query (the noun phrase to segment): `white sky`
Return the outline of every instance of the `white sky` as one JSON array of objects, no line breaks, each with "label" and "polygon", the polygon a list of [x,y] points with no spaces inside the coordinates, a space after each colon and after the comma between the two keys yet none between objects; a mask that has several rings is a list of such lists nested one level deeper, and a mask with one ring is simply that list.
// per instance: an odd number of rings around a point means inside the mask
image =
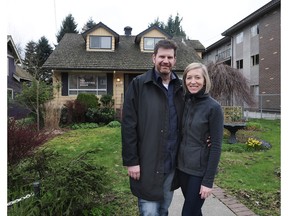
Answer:
[{"label": "white sky", "polygon": [[243,0],[239,1],[223,0],[203,0],[191,2],[187,0],[167,1],[144,0],[144,1],[127,0],[122,1],[118,0],[106,0],[102,1],[88,0],[26,0],[7,0],[7,4],[6,8],[12,9],[7,15],[7,34],[12,35],[14,42],[24,48],[30,40],[38,41],[42,36],[46,37],[51,45],[57,44],[56,35],[60,28],[64,20],[70,12],[78,25],[76,29],[80,31],[90,17],[97,23],[102,22],[120,35],[124,35],[124,27],[128,26],[132,27],[132,35],[136,35],[147,29],[149,23],[152,23],[157,17],[166,24],[170,14],[174,19],[178,12],[180,18],[183,18],[181,23],[182,27],[189,39],[197,39],[206,47],[212,44],[222,38],[221,33],[223,32],[270,1],[271,0]]}]

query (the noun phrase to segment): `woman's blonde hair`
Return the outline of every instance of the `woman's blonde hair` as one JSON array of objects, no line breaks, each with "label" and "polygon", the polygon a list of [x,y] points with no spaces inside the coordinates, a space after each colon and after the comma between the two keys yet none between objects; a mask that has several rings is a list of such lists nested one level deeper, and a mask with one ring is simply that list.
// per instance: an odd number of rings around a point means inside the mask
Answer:
[{"label": "woman's blonde hair", "polygon": [[195,62],[190,64],[189,64],[185,69],[183,73],[183,84],[185,93],[189,92],[188,91],[188,89],[186,85],[186,81],[187,73],[192,70],[194,69],[198,69],[198,68],[202,69],[202,74],[204,78],[204,81],[205,93],[209,93],[209,92],[211,88],[211,83],[208,72],[207,68],[204,64]]}]

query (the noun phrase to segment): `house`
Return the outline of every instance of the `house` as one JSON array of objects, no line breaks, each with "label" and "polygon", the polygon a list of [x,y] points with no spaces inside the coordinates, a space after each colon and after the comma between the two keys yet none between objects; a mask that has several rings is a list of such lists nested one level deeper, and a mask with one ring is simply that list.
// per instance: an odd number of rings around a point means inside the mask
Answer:
[{"label": "house", "polygon": [[132,28],[128,26],[124,28],[124,35],[120,35],[101,22],[92,28],[81,34],[71,33],[66,33],[44,64],[43,67],[51,69],[53,73],[53,85],[60,84],[60,89],[54,92],[55,100],[62,106],[68,100],[72,100],[76,99],[77,95],[82,92],[88,92],[100,96],[104,94],[112,94],[115,102],[115,110],[121,113],[121,109],[124,97],[124,93],[131,80],[136,76],[145,72],[153,67],[152,57],[154,46],[158,40],[166,38],[172,39],[176,42],[178,46],[176,67],[173,70],[181,76],[186,66],[192,62],[202,62],[202,54],[205,50],[204,46],[197,40],[188,40],[181,38],[173,38],[157,26],[152,26],[135,36],[132,36]]},{"label": "house", "polygon": [[[280,21],[281,17],[280,0],[272,0],[265,5],[243,19],[222,33],[223,38],[208,47],[203,55],[203,59],[205,63],[214,62],[222,62],[240,70],[249,82],[251,94],[253,94],[257,103],[256,107],[253,107],[252,110],[274,112],[280,112],[280,94],[280,58],[281,60],[280,39],[281,32]],[[246,109],[251,109],[251,107],[246,107]]]},{"label": "house", "polygon": [[15,45],[11,35],[7,35],[7,63],[8,67],[7,74],[7,85],[8,107],[8,117],[13,117],[16,119],[22,118],[26,116],[29,112],[28,110],[20,106],[20,105],[16,103],[14,99],[16,94],[21,92],[22,88],[22,84],[25,82],[31,82],[32,80],[32,76],[26,71],[22,68],[22,60],[18,51]]}]

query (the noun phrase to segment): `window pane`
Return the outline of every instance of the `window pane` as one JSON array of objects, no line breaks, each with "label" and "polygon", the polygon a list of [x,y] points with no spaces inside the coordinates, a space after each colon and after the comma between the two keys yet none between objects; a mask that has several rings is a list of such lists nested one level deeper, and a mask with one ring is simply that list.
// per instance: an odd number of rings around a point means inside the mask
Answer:
[{"label": "window pane", "polygon": [[147,50],[153,50],[154,48],[154,38],[144,38],[144,49]]},{"label": "window pane", "polygon": [[107,80],[106,77],[102,76],[99,76],[98,79],[98,88],[101,89],[106,89],[107,84]]},{"label": "window pane", "polygon": [[107,49],[111,49],[111,37],[102,37],[101,40],[101,48]]},{"label": "window pane", "polygon": [[236,43],[238,44],[242,42],[243,40],[243,32],[239,33],[236,37]]},{"label": "window pane", "polygon": [[100,37],[92,36],[90,36],[90,48],[100,48]]},{"label": "window pane", "polygon": [[77,95],[77,91],[71,90],[69,91],[69,95]]},{"label": "window pane", "polygon": [[153,38],[145,37],[144,40],[144,49],[147,50],[154,50],[155,44],[160,40],[165,39],[163,38]]},{"label": "window pane", "polygon": [[253,37],[259,34],[259,27],[257,23],[256,25],[252,26],[251,29],[251,37]]},{"label": "window pane", "polygon": [[71,74],[73,75],[69,75],[69,95],[76,95],[82,92],[82,93],[85,92],[93,94],[99,94],[99,89],[101,92],[101,94],[106,94],[107,90],[107,78],[106,74]]},{"label": "window pane", "polygon": [[103,90],[99,90],[98,93],[98,95],[105,95],[106,93],[107,92]]},{"label": "window pane", "polygon": [[155,38],[155,44],[161,40],[162,39],[164,38]]},{"label": "window pane", "polygon": [[80,89],[95,89],[97,88],[96,83],[95,75],[81,75],[83,76],[79,76],[78,81],[79,81],[79,85],[78,85]]},{"label": "window pane", "polygon": [[13,90],[12,89],[8,89],[7,92],[7,98],[9,99],[13,99]]},{"label": "window pane", "polygon": [[236,65],[237,69],[242,69],[243,67],[243,59],[241,60],[236,61]]},{"label": "window pane", "polygon": [[112,37],[108,36],[90,36],[90,48],[108,49],[111,49],[112,47]]},{"label": "window pane", "polygon": [[75,75],[71,75],[70,78],[69,83],[69,87],[73,89],[76,89],[77,87],[77,77],[79,76]]}]

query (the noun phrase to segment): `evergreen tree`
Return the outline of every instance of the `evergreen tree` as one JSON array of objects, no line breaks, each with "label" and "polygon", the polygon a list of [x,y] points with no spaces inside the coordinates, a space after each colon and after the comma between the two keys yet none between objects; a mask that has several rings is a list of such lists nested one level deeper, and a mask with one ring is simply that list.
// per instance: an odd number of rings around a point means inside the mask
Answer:
[{"label": "evergreen tree", "polygon": [[155,21],[151,23],[148,25],[148,28],[153,27],[151,26],[155,25],[164,30],[165,32],[165,26],[164,22],[161,21],[160,23],[159,18],[158,16],[157,19],[153,20]]},{"label": "evergreen tree", "polygon": [[72,14],[70,14],[62,21],[62,25],[60,30],[57,34],[56,36],[57,38],[57,42],[59,43],[61,39],[62,39],[66,32],[67,33],[80,33],[77,30],[77,25],[74,20],[74,16],[73,18]]},{"label": "evergreen tree", "polygon": [[25,49],[25,55],[24,64],[26,69],[35,79],[39,80],[44,81],[47,83],[51,83],[52,81],[52,72],[46,69],[42,69],[42,66],[52,52],[53,51],[51,46],[49,45],[48,41],[45,36],[42,36],[38,41],[38,43],[37,43],[33,41],[28,42]]},{"label": "evergreen tree", "polygon": [[38,71],[38,68],[36,68],[38,65],[38,60],[36,50],[37,45],[36,42],[35,42],[31,40],[31,41],[28,42],[25,48],[25,57],[23,63],[25,65],[26,71],[32,75],[34,77],[36,77],[37,76],[36,71]]},{"label": "evergreen tree", "polygon": [[45,36],[42,36],[39,40],[36,46],[36,50],[37,56],[39,60],[38,62],[39,72],[38,76],[39,80],[45,81],[47,83],[52,83],[52,74],[51,70],[45,69],[42,68],[42,66],[45,62],[53,50],[51,46],[49,45],[48,41]]},{"label": "evergreen tree", "polygon": [[178,12],[174,20],[171,14],[167,20],[167,24],[163,23],[165,22],[160,22],[158,17],[153,23],[151,23],[147,26],[150,27],[154,25],[156,25],[162,29],[167,33],[173,36],[181,36],[186,37],[186,33],[185,32],[182,28],[181,23],[183,18],[180,18]]},{"label": "evergreen tree", "polygon": [[86,25],[85,23],[82,29],[82,33],[94,27],[96,24],[91,17],[90,17],[88,21],[87,20]]}]

